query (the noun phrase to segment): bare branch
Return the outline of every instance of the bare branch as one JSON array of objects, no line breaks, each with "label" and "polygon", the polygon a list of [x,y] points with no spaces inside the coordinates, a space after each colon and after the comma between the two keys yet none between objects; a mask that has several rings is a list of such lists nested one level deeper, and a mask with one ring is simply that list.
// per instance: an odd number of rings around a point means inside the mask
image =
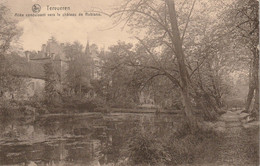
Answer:
[{"label": "bare branch", "polygon": [[159,21],[159,20],[150,14],[146,13],[143,11],[139,11],[136,9],[124,9],[126,10],[122,10],[116,11],[110,14],[107,13],[102,11],[94,11],[96,12],[100,12],[98,13],[103,14],[110,17],[113,17],[114,15],[126,12],[137,13],[144,15],[150,18],[160,25],[168,34],[172,40],[174,39],[171,33],[171,32],[165,24],[164,26],[164,23]]},{"label": "bare branch", "polygon": [[161,76],[165,76],[165,74],[163,73],[158,73],[152,76],[144,82],[143,87],[142,86],[141,91],[146,87],[147,83],[148,83],[156,77]]},{"label": "bare branch", "polygon": [[184,39],[184,38],[188,25],[189,24],[191,15],[195,5],[196,0],[194,0],[190,11],[188,16],[187,21],[185,25],[185,26],[181,39],[182,43]]},{"label": "bare branch", "polygon": [[162,67],[162,65],[156,60],[156,56],[151,52],[143,41],[144,40],[139,39],[141,38],[135,37],[145,48],[145,49],[151,56],[155,63],[157,63],[157,66],[158,64],[161,69]]}]

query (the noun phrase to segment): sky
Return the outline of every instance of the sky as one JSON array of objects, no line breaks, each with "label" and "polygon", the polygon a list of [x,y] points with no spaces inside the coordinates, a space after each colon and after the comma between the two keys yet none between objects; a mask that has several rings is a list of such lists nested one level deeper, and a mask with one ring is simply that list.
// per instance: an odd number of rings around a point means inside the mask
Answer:
[{"label": "sky", "polygon": [[[19,27],[23,28],[23,33],[19,40],[21,47],[25,50],[40,50],[42,44],[46,43],[49,38],[53,36],[61,43],[71,42],[78,41],[84,45],[85,45],[89,39],[90,44],[94,43],[101,47],[108,47],[109,45],[116,44],[118,40],[125,41],[129,41],[133,40],[128,33],[126,29],[122,30],[121,26],[117,26],[114,28],[109,28],[113,26],[113,19],[105,15],[97,16],[69,16],[65,17],[61,14],[68,13],[74,13],[76,14],[81,13],[85,14],[86,11],[96,11],[101,9],[106,12],[111,13],[114,8],[119,6],[123,2],[119,0],[58,0],[0,0],[3,3],[10,8],[11,15],[14,19],[19,21],[18,24]],[[32,7],[34,4],[38,4],[41,6],[41,10],[38,14],[55,14],[56,16],[34,17],[26,17],[25,14],[33,14]],[[56,7],[70,7],[70,10],[64,11],[53,11],[47,10],[47,6]],[[15,16],[16,12],[18,14],[24,14],[23,18]],[[57,16],[57,14],[58,13],[62,16]]]},{"label": "sky", "polygon": [[[128,27],[122,30],[122,26],[118,26],[114,27],[113,24],[115,20],[103,14],[100,16],[69,16],[65,17],[61,14],[68,13],[83,13],[91,11],[97,11],[101,10],[107,13],[111,13],[125,2],[125,0],[0,0],[0,2],[10,8],[12,18],[19,21],[17,25],[23,29],[23,33],[18,42],[24,50],[40,50],[42,44],[44,44],[53,36],[61,43],[78,41],[82,44],[85,45],[89,39],[90,44],[94,43],[101,47],[107,48],[111,45],[116,44],[119,40],[129,42],[135,42],[134,35],[128,33]],[[27,16],[19,17],[14,14],[33,14],[32,7],[35,4],[39,4],[41,7],[39,14],[55,14],[56,16],[34,17],[25,17]],[[47,10],[47,6],[56,7],[70,7],[70,10],[64,11]],[[198,10],[201,10],[200,3],[205,1],[206,4],[207,2],[215,3],[210,0],[201,0],[197,5]],[[224,2],[230,2],[233,0],[227,0]],[[57,16],[57,14],[58,13],[62,16]],[[181,3],[184,0],[180,0]]]}]

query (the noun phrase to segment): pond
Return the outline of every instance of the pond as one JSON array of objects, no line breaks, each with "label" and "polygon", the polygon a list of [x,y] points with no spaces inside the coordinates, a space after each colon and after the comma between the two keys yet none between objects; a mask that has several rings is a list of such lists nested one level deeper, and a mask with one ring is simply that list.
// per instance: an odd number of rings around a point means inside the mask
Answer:
[{"label": "pond", "polygon": [[12,119],[2,118],[0,121],[0,165],[74,165],[93,165],[93,163],[101,164],[114,163],[118,161],[126,143],[127,139],[133,135],[132,130],[140,126],[143,128],[151,127],[166,135],[170,128],[174,128],[180,119],[180,115],[166,114],[156,115],[152,113],[111,113],[107,114],[95,113],[84,113],[86,114],[64,115],[56,115],[40,116],[33,120],[29,118]]}]

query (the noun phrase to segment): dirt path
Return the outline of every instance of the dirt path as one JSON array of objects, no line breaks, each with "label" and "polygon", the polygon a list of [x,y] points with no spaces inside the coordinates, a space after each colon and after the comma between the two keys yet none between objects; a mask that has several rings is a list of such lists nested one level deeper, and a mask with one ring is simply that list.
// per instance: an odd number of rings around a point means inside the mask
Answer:
[{"label": "dirt path", "polygon": [[198,164],[185,164],[181,166],[259,166],[259,122],[248,123],[244,123],[242,119],[246,115],[241,113],[242,110],[237,110],[235,111],[229,111],[221,116],[220,120],[212,126],[214,130],[220,133],[223,137],[217,144],[217,148],[212,149],[216,151],[213,161],[209,162],[207,158],[206,158]]},{"label": "dirt path", "polygon": [[237,110],[239,111],[229,111],[226,113],[222,115],[221,120],[226,123],[225,124],[223,132],[224,134],[224,138],[221,142],[219,146],[219,156],[217,156],[217,162],[213,165],[226,166],[258,166],[258,154],[257,156],[258,150],[258,128],[256,125],[246,128],[244,126],[241,120],[242,118],[241,113],[240,115],[241,110]]}]

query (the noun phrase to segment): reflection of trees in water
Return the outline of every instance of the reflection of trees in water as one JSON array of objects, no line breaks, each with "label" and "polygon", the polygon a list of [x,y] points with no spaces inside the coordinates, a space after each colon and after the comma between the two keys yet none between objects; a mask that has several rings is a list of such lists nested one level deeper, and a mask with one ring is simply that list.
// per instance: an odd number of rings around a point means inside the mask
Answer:
[{"label": "reflection of trees in water", "polygon": [[[34,123],[28,124],[21,120],[10,121],[1,126],[2,133],[5,132],[11,131],[11,125],[16,132],[15,139],[17,140],[9,144],[4,145],[4,142],[0,142],[0,153],[1,151],[0,165],[8,161],[12,164],[33,161],[37,163],[48,164],[56,164],[69,163],[73,164],[88,163],[94,160],[99,160],[101,164],[106,163],[117,162],[123,155],[123,149],[126,148],[127,141],[139,130],[153,130],[154,132],[162,134],[170,131],[169,124],[174,124],[172,116],[166,115],[162,115],[158,117],[151,114],[147,115],[137,114],[128,115],[120,114],[118,115],[104,115],[103,117],[97,116],[89,117],[85,116],[64,116],[48,117],[37,119]],[[1,136],[1,140],[8,138]],[[24,140],[18,144],[18,140]]]}]

